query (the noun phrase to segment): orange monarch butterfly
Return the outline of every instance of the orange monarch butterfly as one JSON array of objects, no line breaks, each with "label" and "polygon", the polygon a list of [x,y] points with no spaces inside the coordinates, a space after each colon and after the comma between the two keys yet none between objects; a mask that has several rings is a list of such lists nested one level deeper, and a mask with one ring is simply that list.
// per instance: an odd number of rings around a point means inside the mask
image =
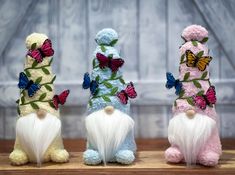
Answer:
[{"label": "orange monarch butterfly", "polygon": [[200,71],[204,71],[205,70],[207,65],[209,65],[209,64],[212,59],[212,57],[210,56],[203,56],[199,57],[195,55],[192,51],[188,50],[186,50],[186,65],[189,67],[197,67]]}]

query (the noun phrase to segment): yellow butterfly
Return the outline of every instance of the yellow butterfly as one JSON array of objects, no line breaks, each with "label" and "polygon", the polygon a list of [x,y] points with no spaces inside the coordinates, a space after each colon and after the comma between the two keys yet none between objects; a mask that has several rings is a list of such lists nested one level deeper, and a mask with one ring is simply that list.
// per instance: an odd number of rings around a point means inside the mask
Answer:
[{"label": "yellow butterfly", "polygon": [[200,71],[204,71],[205,70],[207,65],[209,65],[209,64],[212,59],[212,57],[210,56],[203,56],[199,57],[195,55],[192,51],[188,50],[186,50],[186,65],[189,67],[197,67]]}]

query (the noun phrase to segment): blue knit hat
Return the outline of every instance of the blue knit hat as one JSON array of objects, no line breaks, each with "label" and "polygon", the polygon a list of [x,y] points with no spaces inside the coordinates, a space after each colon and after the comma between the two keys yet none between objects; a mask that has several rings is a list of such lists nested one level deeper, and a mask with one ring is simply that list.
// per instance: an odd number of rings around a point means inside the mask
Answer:
[{"label": "blue knit hat", "polygon": [[[122,77],[121,66],[119,67],[117,71],[114,71],[108,66],[100,68],[100,62],[97,58],[97,53],[105,57],[110,59],[114,59],[121,58],[118,51],[114,47],[118,40],[118,35],[116,31],[110,28],[105,28],[97,33],[95,40],[98,45],[95,50],[94,53],[93,65],[93,69],[90,76],[90,85],[91,93],[88,106],[88,114],[104,108],[105,107],[110,105],[119,110],[125,113],[129,114],[130,105],[128,101],[127,104],[123,104],[117,96],[117,92],[118,93],[125,89],[127,85]],[[86,79],[84,76],[84,82]]]}]

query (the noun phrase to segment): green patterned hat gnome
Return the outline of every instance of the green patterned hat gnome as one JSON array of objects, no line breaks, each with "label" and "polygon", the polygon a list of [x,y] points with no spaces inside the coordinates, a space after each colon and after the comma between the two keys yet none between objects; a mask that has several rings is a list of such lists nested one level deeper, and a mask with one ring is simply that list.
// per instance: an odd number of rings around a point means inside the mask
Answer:
[{"label": "green patterned hat gnome", "polygon": [[98,164],[103,161],[105,164],[110,161],[115,161],[124,164],[131,164],[134,160],[134,153],[136,149],[133,133],[134,121],[129,115],[130,105],[129,100],[137,96],[133,83],[125,83],[124,78],[123,80],[121,69],[124,63],[124,61],[114,47],[118,40],[118,34],[113,29],[107,28],[97,32],[95,40],[98,45],[94,52],[93,67],[91,74],[85,73],[84,77],[83,88],[90,90],[90,97],[88,107],[88,111],[89,115],[87,116],[85,121],[87,133],[88,146],[87,149],[84,153],[84,163],[91,165]]},{"label": "green patterned hat gnome", "polygon": [[54,82],[56,77],[52,72],[51,64],[52,64],[54,52],[51,41],[46,35],[38,33],[33,33],[26,38],[26,46],[28,50],[25,61],[24,71],[20,73],[18,86],[20,90],[20,99],[17,100],[19,117],[16,124],[16,140],[13,152],[10,155],[11,162],[16,165],[21,165],[30,162],[37,162],[39,165],[43,162],[49,161],[60,162],[68,162],[68,152],[63,147],[61,135],[61,124],[58,107],[59,104],[64,104],[69,93],[69,90],[66,90],[59,95],[54,95]]}]

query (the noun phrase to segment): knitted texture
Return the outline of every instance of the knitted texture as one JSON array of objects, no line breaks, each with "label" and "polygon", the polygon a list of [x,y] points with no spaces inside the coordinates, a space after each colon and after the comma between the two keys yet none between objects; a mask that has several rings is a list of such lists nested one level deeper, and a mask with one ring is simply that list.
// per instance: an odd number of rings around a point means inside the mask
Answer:
[{"label": "knitted texture", "polygon": [[215,111],[215,107],[214,106],[210,107],[208,107],[204,110],[202,110],[193,104],[193,101],[191,97],[195,95],[200,92],[206,93],[206,92],[211,85],[209,74],[209,65],[207,65],[204,71],[200,71],[197,67],[190,67],[186,65],[186,51],[188,50],[192,51],[195,55],[202,53],[201,57],[202,56],[208,56],[208,49],[204,43],[198,42],[201,40],[206,37],[208,37],[208,33],[206,29],[201,26],[195,25],[191,25],[193,26],[186,27],[183,32],[182,36],[188,40],[188,41],[183,44],[180,48],[181,59],[179,69],[179,79],[182,83],[182,92],[178,98],[176,100],[173,106],[173,113],[176,114],[182,112],[184,112],[190,109],[194,109],[195,111],[199,113],[204,114],[214,119],[216,119],[217,115]]},{"label": "knitted texture", "polygon": [[[209,64],[212,59],[209,55],[209,50],[205,44],[208,39],[208,32],[204,27],[197,25],[192,25],[187,27],[183,30],[182,37],[185,41],[180,48],[180,53],[181,57],[179,69],[179,78],[176,80],[171,73],[167,73],[167,82],[166,87],[170,88],[174,87],[180,93],[176,93],[178,96],[174,102],[172,109],[173,113],[173,117],[170,121],[168,132],[168,138],[172,146],[165,151],[165,157],[168,162],[177,163],[184,161],[189,165],[192,163],[198,163],[207,166],[213,166],[217,165],[220,156],[222,152],[218,129],[219,123],[213,100],[216,101],[216,96],[212,93],[208,95],[207,92],[213,87],[210,81]],[[194,110],[195,114],[189,116],[188,110]],[[199,128],[203,128],[202,124],[208,122],[204,129],[196,131]],[[200,98],[201,101],[197,102],[197,97]],[[189,139],[193,139],[193,141],[189,143]],[[194,120],[202,118],[203,120]],[[190,126],[192,128],[184,129]],[[189,124],[189,126],[185,126],[185,124]],[[202,103],[203,99],[205,103]],[[190,150],[191,147],[194,150]]]},{"label": "knitted texture", "polygon": [[[88,112],[91,113],[98,110],[102,109],[107,106],[110,105],[114,106],[115,108],[120,110],[126,113],[129,113],[130,106],[128,101],[128,104],[122,104],[116,95],[118,91],[119,92],[125,89],[126,85],[126,84],[122,76],[122,72],[121,71],[122,67],[119,68],[118,71],[114,72],[108,67],[102,68],[99,67],[99,62],[96,57],[97,53],[102,54],[107,57],[117,58],[121,58],[117,50],[113,47],[116,42],[117,42],[118,36],[116,32],[112,29],[104,29],[97,33],[95,41],[96,41],[98,45],[95,50],[93,56],[94,57],[93,62],[93,69],[91,75],[91,79],[96,81],[99,84],[98,89],[96,94],[90,97],[88,109]],[[114,44],[109,44],[112,43]]]},{"label": "knitted texture", "polygon": [[[28,79],[40,85],[40,89],[34,93],[34,94],[31,98],[28,94],[28,88],[22,89],[20,91],[20,97],[18,101],[18,112],[20,116],[17,121],[17,124],[21,119],[25,119],[27,125],[28,121],[28,116],[39,118],[39,122],[41,117],[37,115],[38,110],[44,110],[47,118],[49,114],[56,118],[57,123],[60,123],[59,110],[56,110],[53,103],[54,91],[54,87],[53,83],[56,77],[52,72],[51,66],[53,59],[52,57],[43,57],[42,62],[38,62],[28,54],[25,59],[24,72]],[[60,163],[67,162],[69,158],[69,154],[64,148],[62,139],[60,133],[60,124],[59,129],[58,135],[55,136],[52,141],[47,148],[43,156],[42,160],[38,161],[32,151],[29,155],[30,151],[23,147],[18,135],[20,133],[16,133],[16,138],[14,148],[9,157],[13,165],[21,165],[25,164],[29,162],[36,162],[40,165],[42,162],[46,162],[51,161]],[[26,38],[26,47],[30,50],[34,45],[35,49],[39,49],[48,38],[46,35],[38,33],[33,33]],[[24,133],[25,136],[29,135],[34,136],[36,132],[39,140],[40,139],[39,145],[43,145],[45,140],[45,133],[49,135],[52,133],[53,128],[47,128],[47,130],[41,133],[36,129],[40,130],[41,125],[36,119],[33,125],[33,130],[29,133]],[[29,139],[27,142],[29,145],[34,144],[34,148],[38,146]],[[42,117],[41,121],[45,121]],[[24,126],[27,128],[29,126]],[[26,140],[29,138],[27,136]]]},{"label": "knitted texture", "polygon": [[[19,105],[19,110],[18,110],[20,115],[23,116],[28,114],[34,112],[39,109],[42,109],[54,115],[59,117],[59,111],[54,108],[52,100],[54,95],[54,87],[53,83],[54,83],[56,77],[52,72],[51,63],[52,65],[53,58],[51,57],[45,57],[43,58],[43,62],[39,63],[33,58],[31,56],[27,55],[25,61],[24,67],[24,71],[28,78],[34,82],[40,84],[41,88],[36,92],[34,96],[30,97],[28,95],[26,91],[27,90],[21,90],[20,94]],[[43,34],[37,34],[36,33],[29,35],[26,39],[26,46],[29,50],[33,43],[36,43],[36,48],[40,48],[45,40],[47,39],[47,36]]]},{"label": "knitted texture", "polygon": [[[98,32],[95,38],[95,40],[98,45],[93,53],[92,70],[91,74],[86,73],[84,76],[83,89],[90,89],[91,93],[88,104],[88,115],[85,120],[86,121],[87,137],[88,142],[87,145],[87,150],[84,152],[83,157],[84,163],[88,165],[96,165],[102,162],[105,164],[108,162],[117,162],[123,164],[131,164],[135,158],[134,153],[136,150],[136,144],[135,144],[133,127],[134,121],[129,117],[130,107],[130,98],[134,98],[135,91],[133,91],[134,87],[132,83],[126,83],[123,78],[122,73],[122,68],[124,61],[114,46],[118,40],[118,35],[114,29],[107,28]],[[104,108],[108,106],[112,106],[114,111],[114,112],[106,116]],[[107,158],[105,153],[113,149],[113,145],[118,144],[118,148],[113,151]],[[119,97],[118,93],[122,93],[123,97],[127,97],[124,99]],[[96,118],[96,122],[91,125],[88,124]],[[109,127],[107,121],[114,121],[110,123],[113,127]],[[131,90],[127,92],[125,91],[128,85]],[[117,111],[120,111],[120,116],[115,116]],[[120,118],[121,120],[118,119],[119,123],[115,123],[115,119]],[[122,129],[119,129],[123,126],[128,126]],[[99,135],[97,139],[93,139],[98,135]],[[118,143],[121,137],[122,141]],[[103,144],[102,148],[98,147]],[[134,93],[127,94],[132,91]],[[127,127],[129,130],[125,131]],[[105,143],[111,143],[108,145]],[[112,135],[107,134],[112,133]]]}]

